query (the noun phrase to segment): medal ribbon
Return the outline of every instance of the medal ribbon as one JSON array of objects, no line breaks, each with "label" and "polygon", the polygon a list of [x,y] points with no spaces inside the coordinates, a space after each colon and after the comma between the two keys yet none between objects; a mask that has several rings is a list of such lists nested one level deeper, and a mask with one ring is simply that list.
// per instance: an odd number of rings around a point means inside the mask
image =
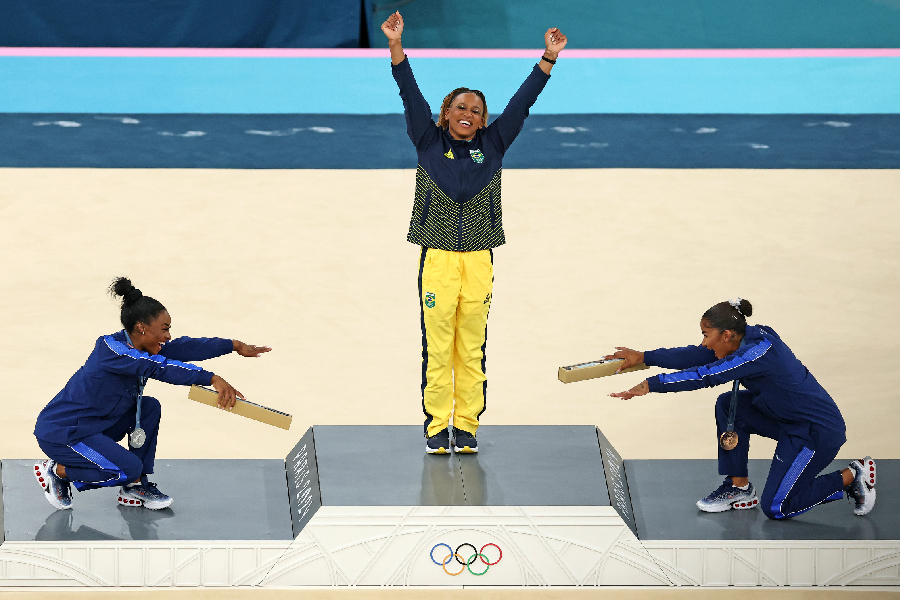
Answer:
[{"label": "medal ribbon", "polygon": [[732,394],[729,409],[726,431],[733,432],[736,419],[736,410],[739,386],[739,381],[735,379],[733,386]]},{"label": "medal ribbon", "polygon": [[[136,421],[135,430],[141,429],[140,422],[142,398],[145,385],[148,378],[137,376],[138,390],[138,394],[136,404]],[[134,348],[134,345],[127,331],[124,331],[129,344]]]}]

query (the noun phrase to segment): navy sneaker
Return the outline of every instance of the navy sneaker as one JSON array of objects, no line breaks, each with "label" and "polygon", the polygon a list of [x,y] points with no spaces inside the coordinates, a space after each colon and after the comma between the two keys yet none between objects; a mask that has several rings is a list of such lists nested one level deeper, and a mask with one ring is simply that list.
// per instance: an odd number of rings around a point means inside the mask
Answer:
[{"label": "navy sneaker", "polygon": [[454,451],[458,453],[478,453],[477,441],[475,435],[471,433],[455,427],[453,429],[453,441]]},{"label": "navy sneaker", "polygon": [[723,512],[732,509],[742,510],[756,507],[759,501],[756,495],[754,486],[750,482],[747,491],[733,485],[731,477],[727,477],[721,486],[706,497],[697,502],[697,507],[701,510],[707,512]]},{"label": "navy sneaker", "polygon": [[847,496],[855,501],[855,507],[853,511],[855,515],[864,515],[871,511],[874,506],[876,495],[875,485],[876,479],[875,461],[868,456],[861,460],[855,460],[850,463],[849,467],[855,474],[854,480],[846,489]]},{"label": "navy sneaker", "polygon": [[72,498],[71,494],[70,483],[57,475],[56,470],[57,463],[51,459],[47,459],[42,461],[38,461],[34,466],[34,472],[35,476],[45,493],[45,497],[51,505],[58,509],[70,509],[72,506]]},{"label": "navy sneaker", "polygon": [[157,510],[169,507],[173,503],[173,498],[159,491],[155,483],[149,482],[146,476],[142,476],[140,482],[136,484],[121,487],[117,500],[119,504],[126,506],[143,506],[152,510]]},{"label": "navy sneaker", "polygon": [[450,438],[448,429],[445,429],[426,439],[426,453],[431,454],[450,454]]}]

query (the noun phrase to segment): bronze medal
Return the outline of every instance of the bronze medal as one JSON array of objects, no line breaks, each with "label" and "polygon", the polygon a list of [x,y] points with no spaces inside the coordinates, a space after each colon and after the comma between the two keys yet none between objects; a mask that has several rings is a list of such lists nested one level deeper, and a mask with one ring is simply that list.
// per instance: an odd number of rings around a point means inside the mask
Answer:
[{"label": "bronze medal", "polygon": [[738,442],[738,434],[734,431],[726,431],[721,434],[719,439],[719,443],[720,447],[724,450],[729,451],[733,449],[737,446]]}]

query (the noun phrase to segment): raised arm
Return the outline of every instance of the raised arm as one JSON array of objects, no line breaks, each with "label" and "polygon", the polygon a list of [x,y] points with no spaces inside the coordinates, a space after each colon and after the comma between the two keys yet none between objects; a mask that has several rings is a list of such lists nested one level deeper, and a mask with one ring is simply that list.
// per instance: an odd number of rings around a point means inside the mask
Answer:
[{"label": "raised arm", "polygon": [[417,149],[427,146],[439,133],[432,118],[431,109],[421,92],[414,78],[409,62],[406,58],[401,45],[401,36],[403,28],[403,19],[397,11],[383,23],[381,28],[388,39],[391,53],[392,73],[399,88],[404,107],[404,114],[407,122],[408,134],[411,140]]},{"label": "raised arm", "polygon": [[402,48],[401,37],[404,25],[403,19],[399,12],[394,12],[380,27],[388,39],[389,46],[391,54],[391,60],[393,65],[398,65],[404,60],[405,54]]},{"label": "raised arm", "polygon": [[501,115],[488,127],[487,132],[499,150],[504,154],[521,131],[530,109],[543,89],[549,78],[550,72],[561,51],[565,46],[567,42],[566,36],[556,28],[549,28],[544,36],[545,50],[541,59],[511,99]]}]

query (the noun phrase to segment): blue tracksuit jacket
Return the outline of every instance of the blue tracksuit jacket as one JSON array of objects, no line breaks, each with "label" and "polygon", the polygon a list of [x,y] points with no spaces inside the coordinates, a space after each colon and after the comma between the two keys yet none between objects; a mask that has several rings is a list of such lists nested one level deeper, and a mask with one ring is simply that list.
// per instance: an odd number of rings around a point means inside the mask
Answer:
[{"label": "blue tracksuit jacket", "polygon": [[646,365],[682,370],[648,378],[650,392],[673,392],[710,387],[737,380],[755,396],[752,401],[755,407],[778,424],[787,434],[807,441],[810,449],[838,448],[846,441],[844,421],[835,402],[775,332],[767,326],[748,326],[740,347],[735,352],[718,361],[713,351],[701,346],[652,350],[644,353]]},{"label": "blue tracksuit jacket", "polygon": [[451,251],[476,251],[494,248],[506,243],[502,226],[501,187],[502,157],[522,129],[530,108],[550,78],[536,65],[504,110],[490,125],[477,131],[471,141],[453,139],[447,130],[437,127],[428,104],[418,87],[407,58],[398,65],[392,65],[392,73],[398,85],[403,102],[408,134],[417,151],[418,159],[415,199],[407,240],[420,246]]},{"label": "blue tracksuit jacket", "polygon": [[88,436],[104,431],[117,422],[130,410],[134,410],[140,389],[147,377],[178,385],[209,385],[213,374],[185,361],[208,359],[230,353],[234,349],[232,340],[217,338],[177,338],[164,344],[160,353],[153,355],[137,350],[129,344],[124,330],[100,337],[86,362],[70,379],[62,390],[47,404],[38,417],[34,433],[37,438],[45,441],[69,445]]}]

